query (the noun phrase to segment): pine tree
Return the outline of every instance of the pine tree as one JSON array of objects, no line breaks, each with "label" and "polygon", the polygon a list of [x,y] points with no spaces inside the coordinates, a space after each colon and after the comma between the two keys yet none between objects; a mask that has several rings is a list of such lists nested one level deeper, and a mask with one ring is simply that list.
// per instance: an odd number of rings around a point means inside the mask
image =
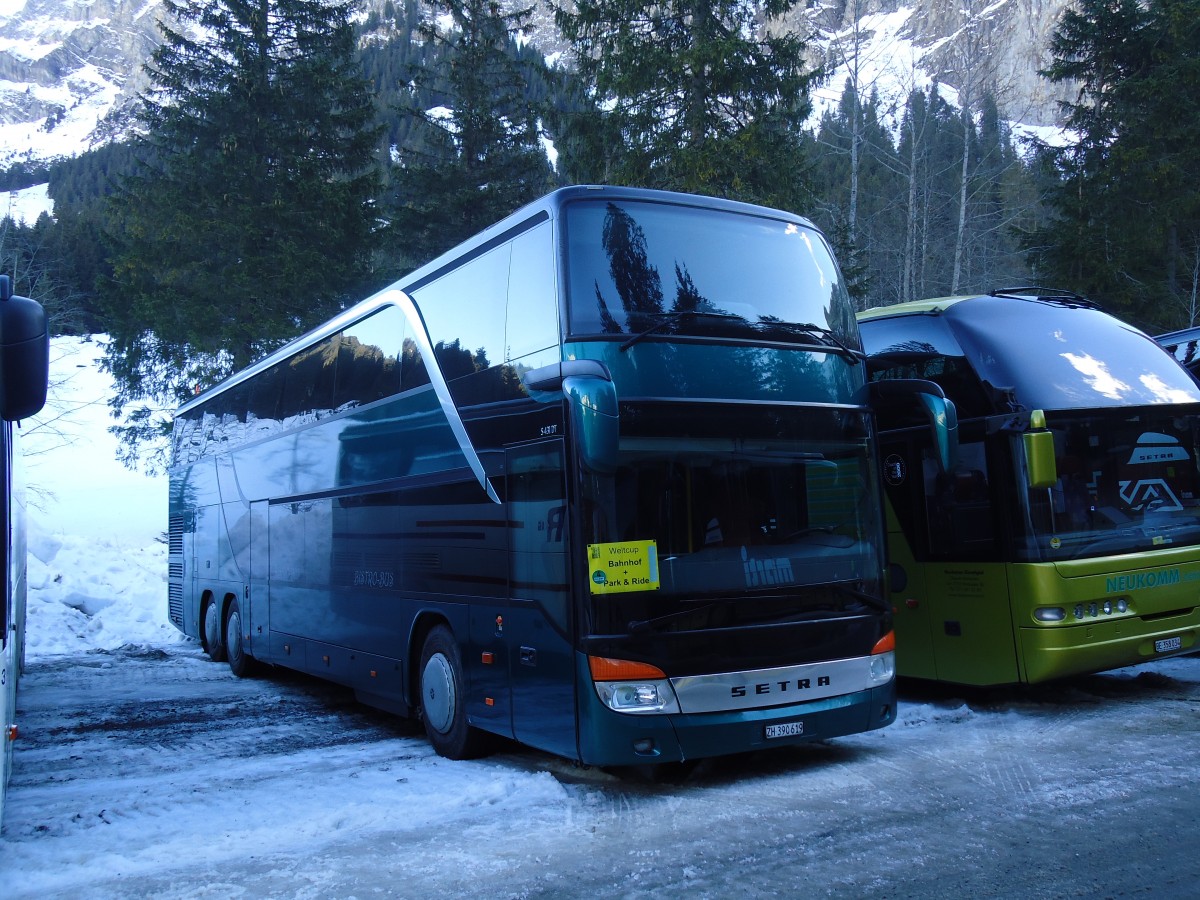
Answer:
[{"label": "pine tree", "polygon": [[760,27],[760,12],[774,22],[795,6],[796,0],[769,0],[762,4],[741,0],[669,0],[660,4],[637,0],[579,0],[572,6],[554,3],[559,30],[573,43],[581,76],[590,87],[597,112],[579,122],[578,129],[591,139],[592,155],[605,181],[718,195],[794,208],[805,205],[805,162],[799,130],[810,110],[808,93],[815,74],[805,69],[803,41],[793,32]]},{"label": "pine tree", "polygon": [[525,30],[531,7],[505,12],[497,0],[433,0],[432,11],[447,14],[452,26],[444,28],[427,21],[420,31],[437,52],[442,65],[425,65],[413,71],[410,110],[418,125],[411,130],[413,140],[397,149],[400,164],[392,173],[391,235],[398,268],[408,269],[425,262],[553,188],[554,176],[541,141],[541,107],[529,99],[530,70],[518,63],[513,39]]},{"label": "pine tree", "polygon": [[[374,109],[353,53],[352,3],[330,0],[166,0],[170,24],[161,26],[163,40],[147,69],[153,82],[139,109],[138,172],[124,181],[112,207],[113,278],[105,294],[111,341],[106,361],[117,383],[114,409],[138,399],[171,406],[319,321],[362,292],[372,245],[371,201],[376,188]],[[147,412],[122,432],[134,447],[153,431]]]},{"label": "pine tree", "polygon": [[1056,218],[1030,240],[1047,275],[1089,295],[1143,327],[1162,330],[1180,324],[1196,305],[1200,272],[1200,192],[1193,174],[1200,169],[1200,0],[1084,0],[1064,14],[1051,46],[1054,61],[1045,74],[1054,81],[1079,84],[1079,98],[1066,106],[1068,126],[1079,138],[1066,148],[1042,148],[1058,176],[1051,198]]}]

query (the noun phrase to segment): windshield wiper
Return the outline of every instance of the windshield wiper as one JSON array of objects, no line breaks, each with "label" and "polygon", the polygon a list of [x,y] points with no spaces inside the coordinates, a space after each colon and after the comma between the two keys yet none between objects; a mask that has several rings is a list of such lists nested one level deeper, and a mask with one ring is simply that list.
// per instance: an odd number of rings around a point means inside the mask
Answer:
[{"label": "windshield wiper", "polygon": [[646,337],[657,332],[670,325],[688,318],[704,318],[731,319],[743,322],[747,321],[741,316],[728,313],[714,312],[702,310],[684,309],[668,314],[660,321],[654,325],[631,337],[620,346],[619,350],[623,352]]},{"label": "windshield wiper", "polygon": [[[638,633],[649,629],[663,622],[686,616],[688,616],[714,608],[717,604],[712,601],[703,605],[689,608],[644,620],[633,620],[628,623],[628,630],[630,634]],[[740,598],[723,598],[721,602],[729,602]]]},{"label": "windshield wiper", "polygon": [[[763,596],[748,593],[724,597],[714,598],[705,603],[644,620],[632,620],[626,625],[630,634],[642,632],[669,621],[703,612],[729,604],[753,604]],[[891,606],[886,600],[837,582],[793,586],[788,590],[824,588],[852,597],[881,612],[891,612]],[[773,609],[767,616],[765,621],[784,618],[799,622],[809,617],[818,618],[827,616],[828,612],[824,610],[815,611],[802,609]],[[779,596],[777,590],[766,596]]]},{"label": "windshield wiper", "polygon": [[892,612],[892,606],[886,599],[859,590],[843,583],[831,582],[824,585],[839,592],[855,598],[869,606],[882,612]]},{"label": "windshield wiper", "polygon": [[790,323],[773,321],[768,324],[788,330],[797,331],[819,338],[820,342],[817,346],[828,347],[841,358],[853,365],[867,358],[865,353],[854,349],[845,344],[832,330],[812,323]]}]

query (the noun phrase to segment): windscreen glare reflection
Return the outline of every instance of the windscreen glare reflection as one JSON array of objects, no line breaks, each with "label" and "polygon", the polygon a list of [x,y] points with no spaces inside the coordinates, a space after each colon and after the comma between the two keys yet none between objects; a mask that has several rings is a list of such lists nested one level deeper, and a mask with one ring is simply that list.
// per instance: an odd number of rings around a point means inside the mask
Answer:
[{"label": "windscreen glare reflection", "polygon": [[829,331],[841,342],[858,349],[860,345],[852,308],[839,272],[823,238],[815,229],[779,219],[664,203],[584,201],[572,204],[567,211],[570,323],[572,334],[642,334],[738,337],[821,344],[821,335]]},{"label": "windscreen glare reflection", "polygon": [[1193,405],[1183,408],[1110,411],[1088,414],[1058,413],[1046,415],[1054,436],[1059,479],[1054,489],[1029,490],[1026,514],[1029,536],[1025,552],[1028,559],[1074,559],[1191,545],[1200,542],[1200,471],[1197,464],[1197,449],[1200,444],[1200,407]]},{"label": "windscreen glare reflection", "polygon": [[593,627],[600,633],[620,633],[636,620],[656,630],[683,630],[732,624],[798,620],[814,614],[877,612],[880,583],[880,505],[869,449],[869,420],[861,413],[842,410],[706,408],[702,423],[682,409],[648,404],[637,409],[623,409],[619,463],[614,477],[592,477],[588,544],[652,541],[660,582],[658,588],[593,596]]}]

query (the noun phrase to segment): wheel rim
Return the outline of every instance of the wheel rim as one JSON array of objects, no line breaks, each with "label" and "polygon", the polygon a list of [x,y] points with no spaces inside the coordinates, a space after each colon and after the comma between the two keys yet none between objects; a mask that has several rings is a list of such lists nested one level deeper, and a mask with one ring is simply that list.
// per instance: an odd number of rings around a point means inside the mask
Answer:
[{"label": "wheel rim", "polygon": [[427,661],[422,678],[422,703],[426,720],[433,729],[440,733],[447,733],[450,729],[454,714],[456,701],[453,672],[446,657],[440,653],[436,653]]},{"label": "wheel rim", "polygon": [[235,610],[230,616],[227,623],[226,632],[226,642],[227,652],[230,660],[236,661],[240,657],[241,653],[240,618],[239,614]]},{"label": "wheel rim", "polygon": [[216,603],[209,603],[205,611],[205,636],[208,646],[208,650],[214,650],[219,641],[219,626],[217,618]]}]

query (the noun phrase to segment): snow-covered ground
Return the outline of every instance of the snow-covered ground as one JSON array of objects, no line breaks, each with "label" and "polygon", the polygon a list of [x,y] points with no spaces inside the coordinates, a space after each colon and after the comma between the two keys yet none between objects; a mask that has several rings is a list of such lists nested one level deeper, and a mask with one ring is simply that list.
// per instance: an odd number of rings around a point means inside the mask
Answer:
[{"label": "snow-covered ground", "polygon": [[0,200],[0,218],[9,218],[16,222],[32,226],[43,212],[53,216],[53,202],[49,195],[47,183],[16,191],[9,192],[7,198]]},{"label": "snow-covered ground", "polygon": [[20,732],[0,840],[0,898],[202,897],[738,897],[1193,896],[1200,877],[1200,827],[1193,780],[1200,765],[1200,657],[1182,657],[1032,690],[968,695],[905,687],[896,725],[838,741],[711,761],[666,783],[642,784],[509,745],[488,759],[457,763],[436,757],[416,725],[358,706],[344,690],[287,673],[239,681],[166,622],[165,479],[126,472],[116,463],[96,342],[54,341],[54,398],[48,411],[23,427],[34,496],[31,537],[28,669],[19,699]]}]

